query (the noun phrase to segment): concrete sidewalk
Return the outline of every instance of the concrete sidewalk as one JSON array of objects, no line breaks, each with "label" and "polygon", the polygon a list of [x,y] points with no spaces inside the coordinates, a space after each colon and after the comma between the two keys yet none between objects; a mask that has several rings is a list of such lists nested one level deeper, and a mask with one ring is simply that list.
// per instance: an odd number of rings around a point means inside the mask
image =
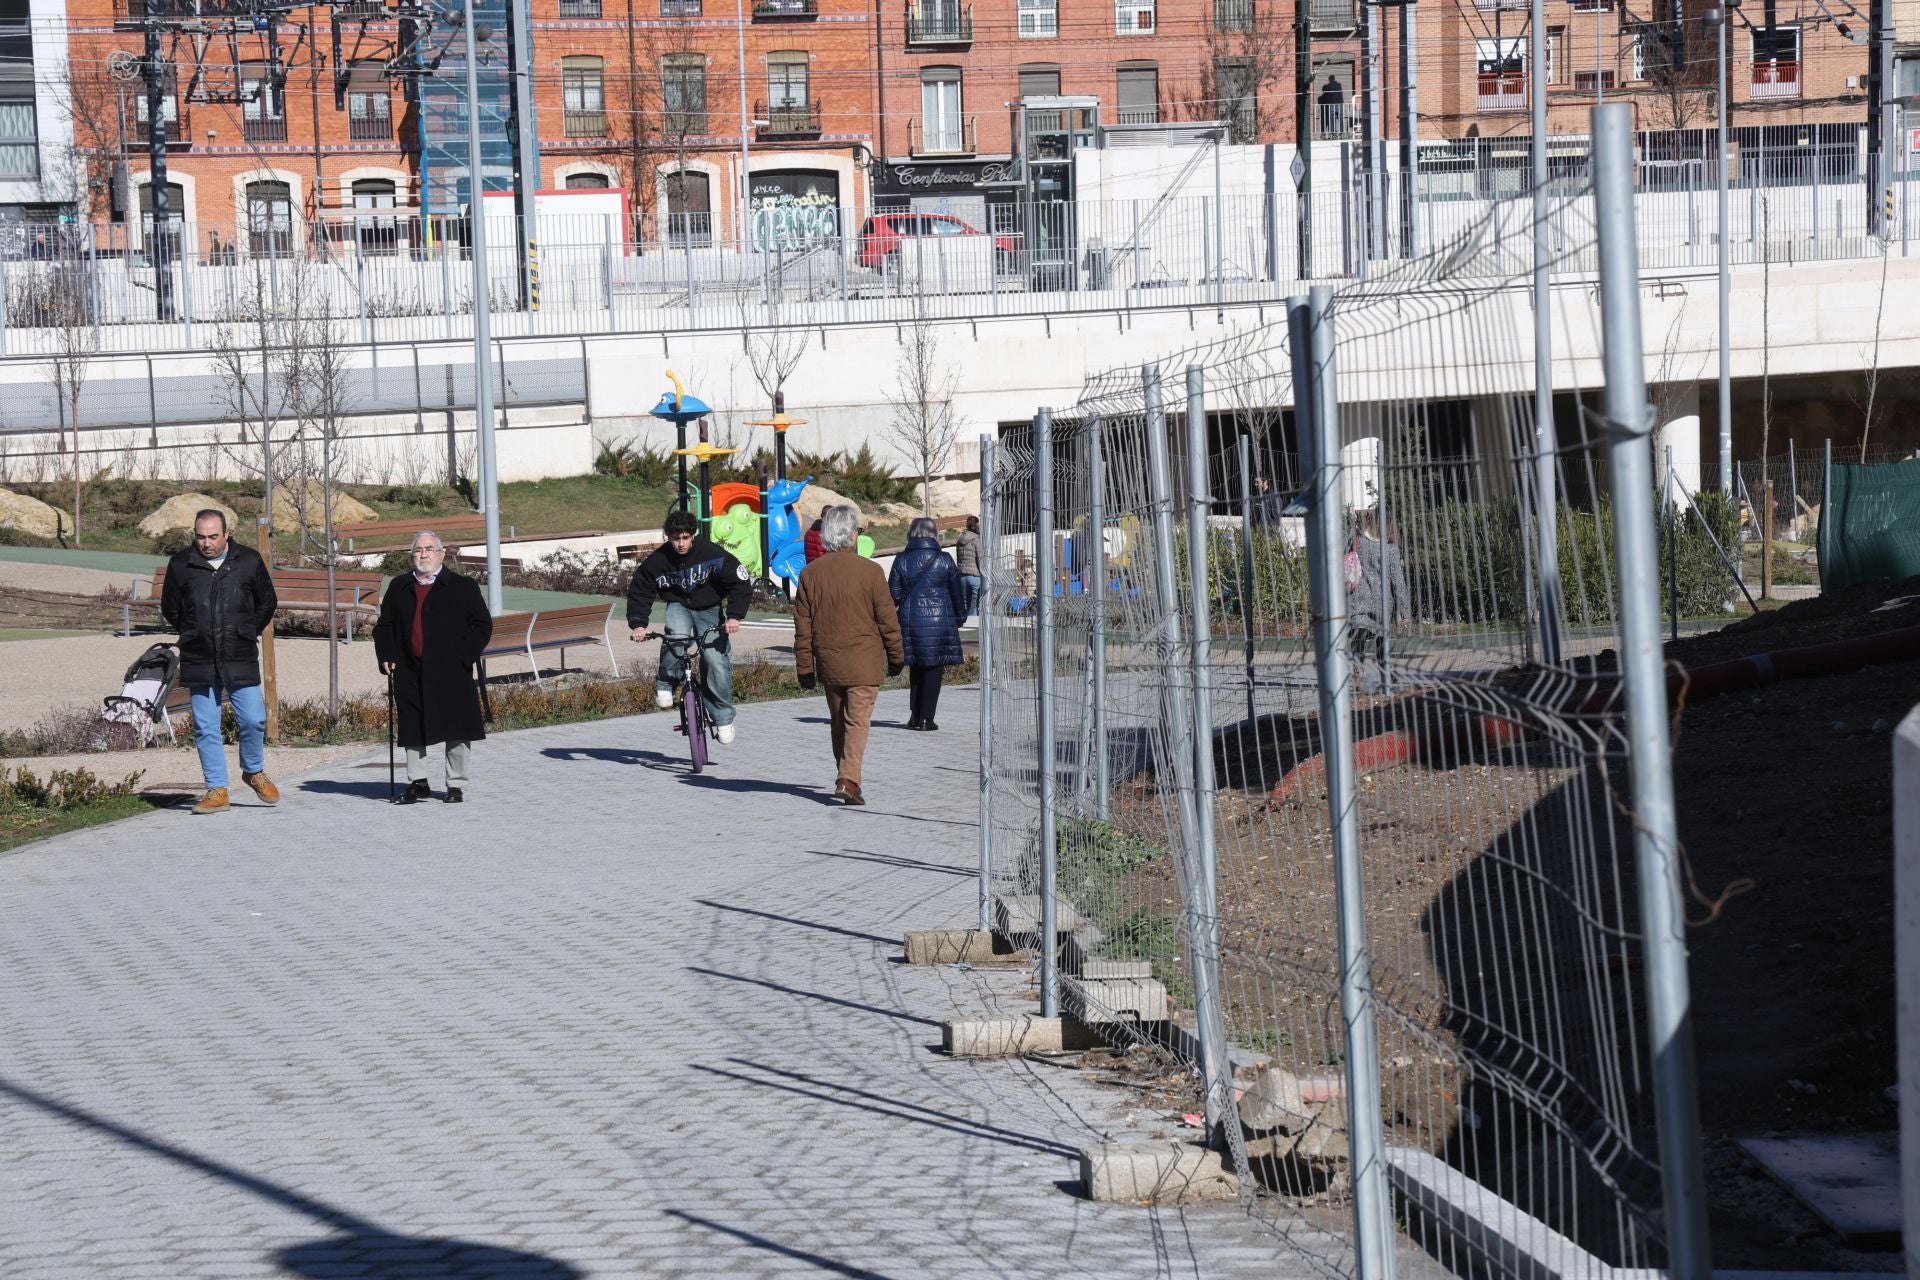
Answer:
[{"label": "concrete sidewalk", "polygon": [[387,807],[384,757],[330,765],[290,786],[279,812],[246,805],[215,819],[163,812],[0,855],[0,1150],[0,1274],[18,1280],[305,1276],[1304,1276],[1309,1269],[1228,1204],[1180,1210],[1092,1204],[1071,1193],[1078,1147],[1139,1123],[1126,1096],[1053,1066],[946,1059],[935,1050],[942,1016],[1033,1008],[1020,971],[907,968],[898,961],[903,930],[968,921],[975,908],[974,690],[949,690],[938,735],[903,732],[905,694],[883,694],[868,766],[868,809],[832,807],[823,704],[817,698],[742,707],[739,740],[706,777],[689,777],[667,716],[503,734],[477,747],[468,804]]}]

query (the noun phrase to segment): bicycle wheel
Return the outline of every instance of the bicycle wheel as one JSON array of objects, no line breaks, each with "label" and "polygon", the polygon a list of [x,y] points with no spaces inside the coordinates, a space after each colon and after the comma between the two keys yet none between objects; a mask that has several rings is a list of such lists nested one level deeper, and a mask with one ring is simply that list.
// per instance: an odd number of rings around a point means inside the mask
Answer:
[{"label": "bicycle wheel", "polygon": [[684,687],[682,729],[687,734],[692,770],[696,774],[700,773],[708,762],[708,754],[703,714],[695,684],[689,680]]}]

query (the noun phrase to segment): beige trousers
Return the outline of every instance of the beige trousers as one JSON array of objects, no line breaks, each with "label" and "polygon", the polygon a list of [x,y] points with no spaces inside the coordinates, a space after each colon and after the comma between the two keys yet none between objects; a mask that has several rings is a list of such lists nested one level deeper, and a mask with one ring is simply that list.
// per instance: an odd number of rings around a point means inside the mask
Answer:
[{"label": "beige trousers", "polygon": [[827,686],[824,690],[830,717],[832,746],[837,768],[837,779],[860,785],[862,780],[862,764],[873,711],[879,690],[878,686]]}]

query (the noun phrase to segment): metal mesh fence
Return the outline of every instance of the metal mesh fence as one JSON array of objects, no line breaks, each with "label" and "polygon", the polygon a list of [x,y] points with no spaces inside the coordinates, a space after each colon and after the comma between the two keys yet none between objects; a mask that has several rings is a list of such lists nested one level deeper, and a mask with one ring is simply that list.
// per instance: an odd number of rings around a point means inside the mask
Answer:
[{"label": "metal mesh fence", "polygon": [[[1419,259],[1295,315],[1296,325],[1198,346],[1155,367],[1092,379],[1073,411],[1002,440],[985,500],[991,542],[989,840],[998,929],[1038,948],[1046,1003],[1119,1035],[1158,1038],[1195,1068],[1197,1107],[1239,1176],[1247,1209],[1321,1271],[1365,1275],[1368,1254],[1419,1248],[1461,1273],[1522,1274],[1555,1252],[1561,1267],[1663,1264],[1662,1180],[1640,980],[1642,933],[1619,677],[1615,521],[1655,523],[1651,491],[1613,492],[1598,412],[1568,437],[1535,433],[1533,379],[1522,322],[1529,253],[1490,218]],[[1592,199],[1563,193],[1548,208],[1560,271],[1596,261]],[[1599,341],[1588,292],[1556,294],[1556,326],[1577,345]],[[1389,1181],[1403,1197],[1397,1237],[1384,1192]],[[1462,1207],[1487,1230],[1457,1232]]]}]

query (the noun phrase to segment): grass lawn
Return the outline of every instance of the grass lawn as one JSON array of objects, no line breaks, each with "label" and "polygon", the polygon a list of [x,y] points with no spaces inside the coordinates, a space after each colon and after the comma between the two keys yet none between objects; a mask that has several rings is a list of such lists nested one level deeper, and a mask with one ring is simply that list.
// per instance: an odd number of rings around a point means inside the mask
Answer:
[{"label": "grass lawn", "polygon": [[179,797],[130,795],[109,798],[98,803],[70,809],[33,809],[17,812],[0,812],[0,852],[53,836],[142,814],[173,804]]}]

